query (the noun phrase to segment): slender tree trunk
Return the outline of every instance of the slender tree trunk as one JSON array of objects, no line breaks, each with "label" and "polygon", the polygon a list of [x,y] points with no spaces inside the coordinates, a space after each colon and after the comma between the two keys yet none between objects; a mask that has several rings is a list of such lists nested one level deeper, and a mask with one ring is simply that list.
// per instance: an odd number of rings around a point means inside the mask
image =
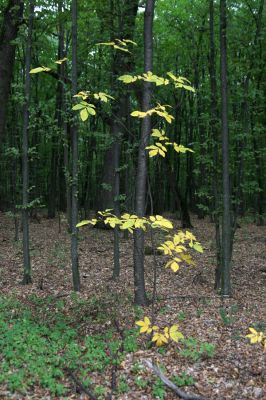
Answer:
[{"label": "slender tree trunk", "polygon": [[[138,162],[136,182],[136,213],[139,217],[143,217],[145,214],[146,188],[147,174],[147,156],[145,148],[148,144],[151,130],[151,119],[149,115],[143,119],[141,133],[141,137],[138,156]],[[144,268],[144,233],[142,229],[137,229],[134,234],[134,269],[135,303],[141,305],[147,304],[147,299],[145,287]],[[153,21],[155,0],[146,0],[146,4],[144,18],[144,72],[152,71],[153,63]],[[151,83],[147,82],[143,82],[143,102],[142,109],[145,112],[151,108],[152,92]]]},{"label": "slender tree trunk", "polygon": [[[58,130],[53,133],[51,143],[52,147],[51,152],[50,179],[49,193],[48,208],[48,218],[55,218],[56,212],[56,206],[59,206],[59,202],[58,200],[60,189],[59,180],[57,179],[59,170],[60,158],[59,146],[61,134],[63,118],[62,117],[63,106],[64,90],[63,77],[64,79],[64,63],[58,64],[57,71],[59,78],[57,82],[56,103],[55,118],[57,122]],[[62,0],[58,0],[58,16],[59,20],[58,33],[58,61],[64,57],[64,33],[62,17],[62,6],[63,8]]]},{"label": "slender tree trunk", "polygon": [[9,96],[15,58],[15,54],[16,46],[13,41],[16,39],[21,21],[23,13],[24,3],[22,0],[9,0],[3,14],[3,23],[0,35],[0,105],[1,103],[0,112],[0,145],[2,144],[6,120],[8,100]]},{"label": "slender tree trunk", "polygon": [[71,219],[71,196],[70,173],[69,166],[70,168],[69,155],[69,144],[70,140],[69,139],[71,129],[69,123],[65,121],[64,124],[64,137],[63,141],[64,153],[64,173],[66,189],[66,210],[68,225],[69,232],[71,232],[71,226],[72,228]]},{"label": "slender tree trunk", "polygon": [[219,196],[218,189],[219,185],[218,178],[218,140],[219,142],[218,123],[217,85],[216,76],[216,58],[214,34],[214,1],[210,0],[209,5],[209,14],[210,16],[209,21],[210,45],[209,62],[210,84],[211,95],[210,114],[211,114],[210,123],[211,134],[213,145],[213,166],[212,183],[214,199],[212,210],[212,217],[215,224],[216,255],[215,287],[217,291],[219,288],[221,276],[221,236],[219,208]]},{"label": "slender tree trunk", "polygon": [[28,284],[32,282],[31,271],[31,267],[29,243],[29,228],[28,213],[29,191],[29,172],[28,153],[29,143],[28,145],[29,137],[28,133],[29,125],[29,117],[30,95],[31,88],[30,73],[31,56],[32,44],[33,22],[34,18],[34,0],[31,0],[29,4],[29,22],[27,43],[26,47],[25,72],[25,98],[23,114],[23,137],[22,160],[23,188],[22,216],[23,238],[23,263],[24,267],[23,284]]},{"label": "slender tree trunk", "polygon": [[223,204],[222,227],[222,265],[220,283],[218,286],[221,292],[221,295],[227,296],[231,294],[231,267],[232,245],[233,238],[232,231],[231,206],[230,191],[229,160],[229,140],[228,117],[227,69],[227,20],[226,13],[227,9],[226,0],[220,0],[220,48],[221,56],[220,54],[221,70],[221,93],[222,107],[221,111],[222,115],[222,153],[223,185],[222,183],[223,191]]},{"label": "slender tree trunk", "polygon": [[[78,260],[78,230],[76,226],[78,222],[78,128],[76,118],[74,117],[71,128],[72,144],[72,203],[71,222],[72,226],[71,239],[71,251],[72,269],[72,273],[73,285],[74,291],[80,291],[80,280]],[[73,95],[77,93],[77,0],[72,0],[72,93]]]}]

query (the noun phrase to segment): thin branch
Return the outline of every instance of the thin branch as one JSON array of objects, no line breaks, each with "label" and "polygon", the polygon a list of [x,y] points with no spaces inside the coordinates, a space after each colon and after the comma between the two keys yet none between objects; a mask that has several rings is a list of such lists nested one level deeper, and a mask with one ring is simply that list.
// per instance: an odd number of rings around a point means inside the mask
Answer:
[{"label": "thin branch", "polygon": [[69,368],[65,368],[66,371],[71,378],[79,389],[83,392],[88,395],[91,400],[97,400],[97,398],[93,393],[93,392],[86,388],[77,378]]},{"label": "thin branch", "polygon": [[172,390],[180,399],[187,400],[205,400],[204,398],[191,394],[187,394],[187,393],[181,390],[171,381],[164,375],[158,366],[154,365],[148,360],[144,360],[144,362],[148,368],[152,370],[154,374],[158,376],[166,386]]}]

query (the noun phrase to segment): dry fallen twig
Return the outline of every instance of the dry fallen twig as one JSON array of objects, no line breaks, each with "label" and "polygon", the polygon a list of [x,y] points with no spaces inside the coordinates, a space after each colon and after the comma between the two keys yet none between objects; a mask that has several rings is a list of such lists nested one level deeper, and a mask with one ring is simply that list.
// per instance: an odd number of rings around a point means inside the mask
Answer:
[{"label": "dry fallen twig", "polygon": [[66,371],[71,378],[79,389],[83,392],[88,395],[91,400],[97,400],[97,397],[88,389],[81,383],[69,368],[65,368]]},{"label": "dry fallen twig", "polygon": [[182,399],[185,400],[205,400],[204,398],[191,394],[187,394],[187,393],[181,390],[171,381],[165,376],[158,366],[154,365],[148,360],[144,360],[144,363],[161,379],[164,384],[168,387],[178,396]]}]

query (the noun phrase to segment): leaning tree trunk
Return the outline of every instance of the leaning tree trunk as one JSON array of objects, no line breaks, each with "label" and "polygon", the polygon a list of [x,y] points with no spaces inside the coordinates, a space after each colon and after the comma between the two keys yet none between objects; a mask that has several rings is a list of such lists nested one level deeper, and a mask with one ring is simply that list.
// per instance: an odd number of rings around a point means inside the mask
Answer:
[{"label": "leaning tree trunk", "polygon": [[3,15],[3,23],[0,35],[0,105],[1,103],[0,112],[0,145],[1,145],[3,138],[6,120],[8,99],[9,97],[10,89],[12,78],[13,68],[15,60],[15,54],[16,46],[14,43],[18,33],[19,25],[21,23],[23,12],[24,2],[20,0],[9,0]]},{"label": "leaning tree trunk", "polygon": [[22,212],[23,241],[23,256],[24,274],[22,284],[28,284],[32,282],[31,272],[31,268],[29,244],[29,229],[28,212],[29,190],[29,170],[28,155],[29,143],[28,145],[29,138],[28,134],[29,124],[29,116],[30,94],[31,89],[30,72],[31,57],[32,41],[33,23],[34,15],[34,0],[31,0],[29,4],[29,22],[27,43],[26,47],[25,72],[25,97],[23,113],[23,137],[22,160],[23,187],[22,189],[23,193]]},{"label": "leaning tree trunk", "polygon": [[[72,269],[72,273],[73,285],[74,291],[80,291],[80,279],[78,261],[78,230],[76,226],[78,222],[78,128],[77,123],[74,116],[71,128],[72,144],[72,200],[71,223],[72,227],[71,232],[71,251]],[[72,93],[73,95],[77,93],[77,0],[72,0]]]},{"label": "leaning tree trunk", "polygon": [[220,291],[221,295],[227,296],[231,294],[231,267],[232,245],[233,240],[232,229],[231,207],[229,169],[229,140],[228,117],[228,105],[227,82],[227,44],[226,29],[227,25],[226,12],[226,0],[220,0],[220,39],[221,85],[221,95],[222,107],[221,111],[222,123],[222,168],[223,182],[222,186],[223,190],[223,201],[222,224],[222,241],[221,264],[220,283],[217,285]]},{"label": "leaning tree trunk", "polygon": [[[139,146],[136,185],[136,206],[135,204],[136,213],[139,217],[143,217],[145,213],[146,187],[147,175],[147,157],[145,148],[148,144],[151,130],[151,120],[150,116],[146,116],[143,120],[142,124],[140,144]],[[135,295],[134,302],[139,305],[143,305],[147,304],[147,298],[145,289],[144,266],[144,233],[142,229],[137,229],[134,234],[134,279]],[[153,21],[155,0],[146,0],[146,4],[144,18],[144,72],[152,71],[153,61]],[[152,92],[151,83],[147,82],[143,82],[143,100],[142,109],[145,112],[151,108]]]}]

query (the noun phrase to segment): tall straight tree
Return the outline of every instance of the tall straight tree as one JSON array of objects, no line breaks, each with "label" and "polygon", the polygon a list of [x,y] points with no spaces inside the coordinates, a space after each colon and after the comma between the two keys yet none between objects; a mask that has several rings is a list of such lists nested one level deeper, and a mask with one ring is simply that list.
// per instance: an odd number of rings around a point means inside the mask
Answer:
[{"label": "tall straight tree", "polygon": [[[78,260],[78,230],[76,226],[78,222],[78,128],[76,120],[74,116],[71,128],[72,150],[72,202],[71,221],[71,250],[72,272],[73,285],[74,291],[80,291],[80,280]],[[77,0],[72,0],[72,93],[74,96],[77,92]]]},{"label": "tall straight tree", "polygon": [[14,42],[17,36],[20,22],[21,23],[23,12],[24,2],[20,0],[9,0],[3,14],[3,22],[0,33],[0,101],[1,105],[0,110],[0,144],[2,143],[3,135],[5,126],[8,100],[9,96],[12,77],[13,67],[15,60],[15,56],[16,46]]},{"label": "tall straight tree", "polygon": [[[147,172],[147,153],[145,149],[148,144],[151,131],[151,116],[146,116],[143,120],[142,125],[140,142],[138,154],[138,161],[136,183],[135,213],[142,218],[145,214]],[[134,235],[134,279],[135,295],[134,302],[139,305],[145,305],[148,301],[145,288],[144,265],[144,232],[140,229],[136,229]],[[155,0],[146,0],[146,4],[144,16],[144,72],[152,71],[153,67],[153,24]],[[142,110],[145,112],[151,108],[152,94],[152,90],[151,83],[147,82],[143,82],[143,97]]]},{"label": "tall straight tree", "polygon": [[215,276],[215,289],[220,289],[221,257],[220,222],[219,220],[220,216],[218,213],[219,204],[218,181],[218,136],[219,132],[218,125],[218,120],[219,114],[218,110],[217,97],[216,64],[216,61],[214,25],[214,0],[209,0],[209,38],[210,42],[209,63],[211,102],[210,103],[210,126],[213,145],[213,166],[212,185],[214,200],[213,219],[215,223],[216,251],[216,263],[217,261]]},{"label": "tall straight tree", "polygon": [[32,46],[33,23],[34,17],[34,0],[30,0],[29,5],[29,14],[28,35],[26,47],[25,68],[25,98],[23,110],[23,136],[22,159],[23,190],[22,213],[23,241],[23,256],[24,274],[22,284],[28,284],[32,282],[31,271],[31,266],[29,246],[29,228],[28,213],[29,191],[29,165],[28,161],[29,137],[28,133],[29,125],[29,113],[30,97],[31,87],[30,70]]},{"label": "tall straight tree", "polygon": [[232,229],[231,206],[230,184],[229,167],[229,139],[228,116],[228,101],[227,78],[227,9],[226,0],[220,0],[220,68],[221,90],[221,109],[222,131],[222,155],[223,195],[222,235],[221,268],[220,275],[220,283],[217,282],[217,286],[220,291],[221,295],[227,296],[231,294],[231,264],[233,237]]},{"label": "tall straight tree", "polygon": [[[111,170],[112,176],[112,192],[115,214],[120,215],[120,202],[119,198],[120,192],[120,175],[119,171],[120,163],[121,141],[127,132],[126,131],[125,121],[126,121],[128,109],[128,101],[129,93],[122,91],[117,84],[117,78],[121,75],[131,72],[133,60],[131,54],[121,54],[114,51],[112,63],[112,86],[114,97],[120,99],[116,102],[113,102],[112,113],[113,117],[111,125],[111,131],[114,142],[110,150],[112,151],[112,165],[108,165],[108,169]],[[111,34],[111,40],[117,38],[130,40],[134,39],[135,22],[138,8],[138,0],[128,0],[125,2],[116,2],[121,11],[121,17],[119,18],[118,31],[117,33],[113,27]],[[119,228],[115,226],[114,233],[114,259],[113,278],[117,278],[120,273],[120,263],[119,240],[120,235]],[[112,9],[114,12],[113,2],[112,0]]]},{"label": "tall straight tree", "polygon": [[[63,84],[65,64],[63,63],[57,65],[57,73],[59,78],[57,82],[56,101],[55,118],[57,122],[58,130],[53,133],[51,142],[52,144],[51,155],[50,178],[50,185],[48,203],[48,218],[55,218],[57,202],[59,203],[60,186],[57,177],[58,177],[59,163],[59,145],[60,139],[63,123],[63,112],[64,90],[64,82]],[[58,60],[63,59],[64,55],[64,29],[62,16],[63,2],[62,0],[58,0]],[[58,203],[58,208],[60,206]]]}]

